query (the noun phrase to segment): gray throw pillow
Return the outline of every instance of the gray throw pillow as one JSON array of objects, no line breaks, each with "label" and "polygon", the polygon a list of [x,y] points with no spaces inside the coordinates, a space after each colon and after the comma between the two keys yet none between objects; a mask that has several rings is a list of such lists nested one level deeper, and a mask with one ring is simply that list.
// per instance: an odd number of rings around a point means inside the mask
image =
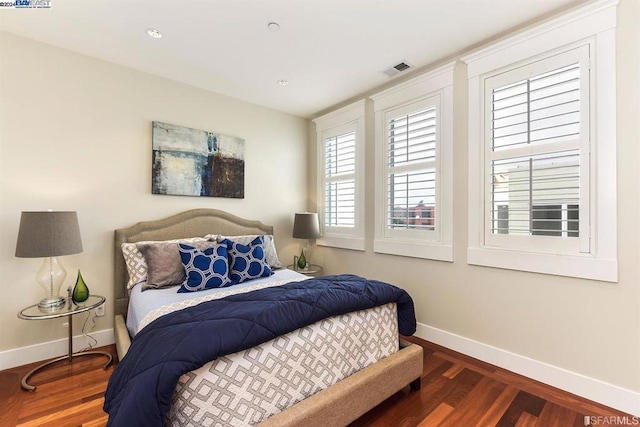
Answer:
[{"label": "gray throw pillow", "polygon": [[[147,265],[147,281],[142,284],[142,291],[150,289],[155,289],[182,284],[185,278],[185,272],[181,260],[178,245],[178,243],[161,242],[163,243],[142,243],[137,245],[138,249],[144,257]],[[215,246],[215,242],[193,242],[188,244],[201,250]]]}]

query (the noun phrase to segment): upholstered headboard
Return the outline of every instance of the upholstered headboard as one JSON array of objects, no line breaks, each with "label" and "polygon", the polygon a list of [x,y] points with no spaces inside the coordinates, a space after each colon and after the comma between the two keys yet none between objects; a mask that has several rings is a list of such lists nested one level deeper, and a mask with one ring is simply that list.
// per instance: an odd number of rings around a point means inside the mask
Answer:
[{"label": "upholstered headboard", "polygon": [[115,298],[114,307],[115,315],[120,314],[126,317],[129,299],[126,287],[128,275],[120,244],[151,240],[165,240],[189,237],[202,237],[208,234],[237,235],[258,234],[273,234],[273,227],[256,220],[247,220],[226,212],[214,209],[196,209],[183,212],[160,220],[140,222],[130,227],[115,230],[114,247],[114,274]]}]

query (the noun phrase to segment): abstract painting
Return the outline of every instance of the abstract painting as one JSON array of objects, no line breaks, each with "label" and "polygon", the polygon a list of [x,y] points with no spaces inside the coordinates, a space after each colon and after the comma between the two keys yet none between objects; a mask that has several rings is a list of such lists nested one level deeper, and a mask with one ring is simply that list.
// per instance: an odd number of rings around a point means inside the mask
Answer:
[{"label": "abstract painting", "polygon": [[223,135],[213,132],[200,130],[154,121],[152,136],[153,153],[152,168],[152,194],[200,196],[234,198],[244,198],[244,139]]}]

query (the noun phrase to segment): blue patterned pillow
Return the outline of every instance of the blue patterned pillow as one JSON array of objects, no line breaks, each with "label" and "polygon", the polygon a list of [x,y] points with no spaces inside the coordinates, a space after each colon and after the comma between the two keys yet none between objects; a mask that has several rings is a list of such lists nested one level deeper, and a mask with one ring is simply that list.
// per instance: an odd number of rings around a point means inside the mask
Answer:
[{"label": "blue patterned pillow", "polygon": [[264,236],[258,236],[247,245],[241,244],[228,239],[223,240],[222,244],[226,245],[229,261],[229,276],[234,285],[249,280],[261,277],[267,277],[273,274],[267,262],[264,247]]},{"label": "blue patterned pillow", "polygon": [[181,243],[179,245],[180,258],[185,269],[186,278],[177,292],[182,293],[191,292],[214,288],[219,288],[229,286],[233,284],[229,278],[228,273],[228,268],[227,249],[226,245],[216,245],[210,248],[200,249]]}]

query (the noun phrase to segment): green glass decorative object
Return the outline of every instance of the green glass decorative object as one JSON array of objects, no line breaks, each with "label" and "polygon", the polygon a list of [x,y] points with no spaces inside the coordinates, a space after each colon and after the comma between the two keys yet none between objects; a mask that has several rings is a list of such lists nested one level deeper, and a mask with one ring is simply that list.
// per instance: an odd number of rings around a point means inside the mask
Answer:
[{"label": "green glass decorative object", "polygon": [[74,304],[78,305],[82,305],[88,299],[89,295],[89,290],[79,270],[78,269],[78,273],[76,283],[73,289],[71,298]]},{"label": "green glass decorative object", "polygon": [[307,261],[303,250],[302,249],[300,257],[298,259],[297,263],[297,267],[300,269],[305,269],[307,265]]}]

